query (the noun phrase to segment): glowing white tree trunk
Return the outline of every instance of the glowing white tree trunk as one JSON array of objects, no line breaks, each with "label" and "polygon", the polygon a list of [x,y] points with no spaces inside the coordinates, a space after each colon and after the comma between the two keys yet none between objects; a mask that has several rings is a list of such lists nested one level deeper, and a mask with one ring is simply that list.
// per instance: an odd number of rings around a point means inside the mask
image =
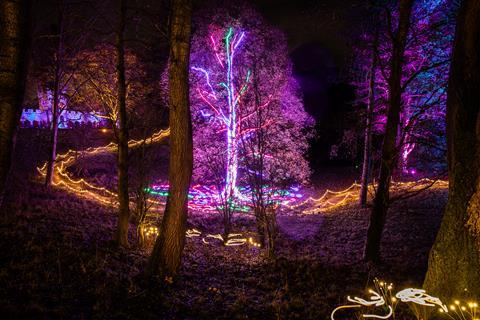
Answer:
[{"label": "glowing white tree trunk", "polygon": [[229,28],[228,32],[225,38],[226,44],[227,80],[226,84],[228,96],[229,118],[227,126],[227,168],[224,194],[229,200],[238,193],[236,184],[238,171],[238,140],[237,105],[239,96],[236,96],[234,85],[233,62],[235,50],[240,43],[244,36],[244,33],[241,33],[240,38],[235,37],[231,43],[231,38],[233,34],[233,28]]},{"label": "glowing white tree trunk", "polygon": [[[409,170],[408,165],[408,160],[409,156],[415,147],[415,143],[408,143],[408,142],[403,145],[401,155],[401,168],[403,173],[411,173],[411,174],[415,173],[415,169]],[[407,132],[405,139],[407,142],[409,138],[409,135]]]},{"label": "glowing white tree trunk", "polygon": [[[237,184],[238,162],[238,150],[237,131],[237,127],[234,122],[229,126],[227,133],[227,161],[225,186],[224,193],[224,197],[231,198],[237,194]],[[230,120],[234,120],[233,118]]]},{"label": "glowing white tree trunk", "polygon": [[225,182],[222,194],[228,202],[232,202],[235,198],[240,196],[237,186],[239,144],[242,134],[239,129],[239,124],[240,120],[237,115],[240,101],[242,94],[246,91],[249,80],[250,72],[248,72],[244,84],[239,87],[235,85],[235,76],[234,63],[235,51],[242,41],[245,35],[244,32],[239,33],[235,33],[231,26],[224,37],[224,46],[225,52],[220,54],[218,50],[218,43],[213,36],[210,37],[217,63],[221,70],[225,72],[225,80],[219,84],[226,92],[226,103],[219,98],[220,94],[216,91],[210,82],[210,73],[206,69],[199,67],[192,67],[193,70],[203,73],[206,83],[205,90],[197,89],[199,96],[210,108],[214,113],[216,118],[225,126],[226,132],[226,141],[227,145]]},{"label": "glowing white tree trunk", "polygon": [[412,103],[409,97],[401,118],[401,134],[399,135],[400,141],[400,152],[401,154],[399,160],[399,167],[404,174],[415,174],[415,169],[409,170],[408,163],[409,157],[411,153],[414,149],[416,145],[412,140],[412,136],[411,131],[416,122],[415,118],[412,114],[410,107],[411,103]]}]

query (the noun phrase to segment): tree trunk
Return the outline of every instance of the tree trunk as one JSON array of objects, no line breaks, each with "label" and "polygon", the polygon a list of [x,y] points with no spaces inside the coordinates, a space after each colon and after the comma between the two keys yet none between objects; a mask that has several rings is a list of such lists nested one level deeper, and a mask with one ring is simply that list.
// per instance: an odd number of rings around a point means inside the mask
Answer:
[{"label": "tree trunk", "polygon": [[55,166],[57,144],[58,138],[58,94],[54,94],[54,98],[52,114],[52,124],[50,142],[50,150],[49,157],[47,165],[47,170],[45,184],[46,186],[50,186],[52,184]]},{"label": "tree trunk", "polygon": [[59,16],[59,29],[57,49],[55,53],[55,61],[54,80],[53,97],[51,130],[50,145],[50,149],[49,158],[47,164],[47,171],[46,175],[45,184],[47,186],[51,185],[53,179],[54,173],[56,156],[57,152],[58,130],[58,122],[60,114],[59,106],[60,86],[61,70],[62,66],[63,50],[63,2]]},{"label": "tree trunk", "polygon": [[118,245],[128,247],[129,216],[130,218],[129,205],[128,178],[128,134],[126,104],[126,87],[125,72],[124,49],[125,12],[126,10],[124,0],[119,0],[119,11],[118,26],[116,44],[117,64],[116,68],[117,76],[117,100],[119,125],[118,144],[118,190],[119,216],[117,230],[115,239]]},{"label": "tree trunk", "polygon": [[21,114],[25,87],[25,82],[28,64],[28,49],[29,45],[28,32],[28,28],[30,1],[26,0],[20,1],[10,1],[4,0],[0,2],[0,207],[2,204],[8,177],[10,170],[15,143],[16,133]]},{"label": "tree trunk", "polygon": [[259,244],[260,244],[261,248],[265,248],[266,230],[266,219],[265,214],[263,209],[258,206],[255,209],[255,217]]},{"label": "tree trunk", "polygon": [[364,150],[362,170],[361,183],[360,195],[359,200],[360,205],[364,207],[367,202],[368,188],[369,180],[370,180],[372,144],[371,140],[372,122],[372,114],[374,109],[375,101],[375,76],[377,65],[378,30],[375,35],[374,41],[372,45],[372,64],[370,69],[369,82],[369,99],[367,107],[366,116],[366,124],[364,138]]},{"label": "tree trunk", "polygon": [[51,131],[50,152],[48,161],[47,166],[47,170],[45,184],[47,186],[51,185],[53,178],[54,172],[54,168],[56,156],[57,141],[58,133],[59,104],[59,71],[58,54],[55,69],[54,85],[53,94],[53,98]]},{"label": "tree trunk", "polygon": [[276,208],[272,207],[271,207],[267,209],[266,214],[266,231],[268,239],[268,258],[270,259],[274,259],[275,257],[275,243],[277,235],[276,211]]},{"label": "tree trunk", "polygon": [[228,239],[228,237],[231,232],[232,228],[231,217],[234,209],[233,208],[234,204],[233,202],[233,198],[226,198],[226,205],[224,210],[223,211],[223,235],[224,243],[226,243]]},{"label": "tree trunk", "polygon": [[449,197],[445,212],[439,232],[430,253],[429,264],[424,286],[428,292],[444,299],[461,298],[465,296],[480,298],[480,71],[480,2],[476,0],[465,0],[458,16],[452,62],[450,72],[447,103],[447,134],[449,178]]},{"label": "tree trunk", "polygon": [[141,224],[140,223],[137,227],[137,232],[138,246],[141,248],[143,248],[145,245],[145,225]]},{"label": "tree trunk", "polygon": [[410,18],[413,4],[413,0],[401,0],[399,6],[399,20],[398,30],[395,35],[393,40],[393,49],[390,64],[390,75],[388,80],[389,88],[389,96],[386,128],[382,148],[382,152],[378,184],[376,193],[370,218],[364,255],[365,261],[377,261],[380,257],[380,243],[389,203],[389,191],[392,173],[398,157],[398,151],[396,146],[397,130],[400,118],[401,104],[401,82],[403,67],[403,59],[410,23]]},{"label": "tree trunk", "polygon": [[167,277],[175,277],[179,270],[185,239],[188,195],[193,166],[193,151],[191,117],[189,106],[189,66],[191,23],[191,0],[172,0],[170,36],[169,86],[170,128],[171,132],[170,137],[169,192],[165,211],[159,235],[155,243],[147,268],[147,275],[151,276],[157,274],[162,278]]}]

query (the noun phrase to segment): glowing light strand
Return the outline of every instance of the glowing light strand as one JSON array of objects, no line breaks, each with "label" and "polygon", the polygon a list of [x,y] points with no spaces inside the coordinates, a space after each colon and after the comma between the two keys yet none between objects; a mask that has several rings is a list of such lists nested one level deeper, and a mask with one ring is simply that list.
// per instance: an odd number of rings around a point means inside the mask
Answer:
[{"label": "glowing light strand", "polygon": [[[298,210],[303,207],[310,207],[301,211],[304,214],[312,214],[333,209],[342,206],[355,203],[357,201],[360,188],[358,183],[354,182],[352,185],[345,189],[340,191],[334,191],[327,189],[319,198],[309,197],[302,201],[291,204],[287,203],[283,205],[293,210]],[[444,180],[434,180],[427,178],[423,178],[418,180],[407,182],[398,182],[392,181],[391,188],[392,192],[397,192],[409,190],[412,191],[419,190],[431,184],[431,188],[438,189],[443,189],[448,188],[448,181]],[[374,184],[369,186],[369,191],[374,192]]]},{"label": "glowing light strand", "polygon": [[[438,311],[442,314],[447,315],[452,319],[477,320],[476,315],[477,302],[470,302],[466,305],[461,305],[460,301],[456,300],[449,308],[438,298],[427,294],[425,290],[414,288],[407,288],[397,292],[394,297],[391,291],[393,284],[387,285],[375,279],[375,284],[382,294],[370,289],[368,292],[373,295],[367,300],[358,297],[350,298],[348,295],[347,301],[353,304],[342,305],[334,309],[330,315],[331,320],[336,320],[335,315],[341,310],[366,307],[386,307],[389,312],[385,315],[380,315],[368,313],[362,313],[361,318],[369,318],[388,319],[392,317],[397,299],[404,303],[411,303],[427,307],[439,307]],[[450,310],[454,314],[449,314]]]}]

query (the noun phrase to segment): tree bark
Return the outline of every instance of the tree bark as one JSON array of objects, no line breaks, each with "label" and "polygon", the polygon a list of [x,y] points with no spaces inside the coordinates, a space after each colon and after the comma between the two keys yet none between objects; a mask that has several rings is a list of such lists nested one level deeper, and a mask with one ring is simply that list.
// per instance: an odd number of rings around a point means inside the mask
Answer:
[{"label": "tree bark", "polygon": [[25,83],[28,64],[28,51],[29,45],[28,28],[30,1],[26,0],[20,1],[10,1],[4,0],[0,2],[0,207],[3,202],[7,182],[11,166],[15,142],[17,127],[20,119],[25,88]]},{"label": "tree bark", "polygon": [[255,217],[257,230],[258,238],[258,243],[260,244],[261,248],[265,248],[266,230],[266,216],[263,209],[259,207],[258,207],[256,208],[255,209]]},{"label": "tree bark", "polygon": [[449,78],[447,105],[447,136],[449,179],[449,197],[445,212],[439,232],[430,253],[429,264],[424,286],[427,291],[444,299],[459,299],[464,296],[480,298],[480,71],[480,2],[476,0],[466,0],[460,10],[457,23],[453,55]]},{"label": "tree bark", "polygon": [[60,91],[59,93],[63,51],[63,5],[60,12],[59,23],[59,29],[58,42],[57,49],[55,55],[55,61],[53,97],[52,114],[50,150],[49,157],[47,164],[47,171],[46,175],[45,184],[47,186],[51,185],[53,179],[56,156],[57,150],[58,130],[59,108],[59,99]]},{"label": "tree bark", "polygon": [[170,36],[169,86],[170,128],[171,132],[170,136],[169,193],[160,232],[153,249],[147,268],[147,276],[158,275],[162,278],[167,277],[175,277],[178,273],[185,241],[186,223],[188,209],[187,205],[189,189],[193,167],[193,150],[191,116],[189,106],[189,66],[191,23],[191,0],[173,0],[171,17]]},{"label": "tree bark", "polygon": [[129,207],[128,176],[128,129],[127,122],[126,99],[125,61],[124,48],[125,14],[126,13],[125,0],[118,0],[119,9],[118,26],[116,37],[116,47],[117,63],[116,67],[117,77],[117,88],[118,126],[118,157],[117,161],[118,177],[118,192],[119,216],[115,240],[118,245],[128,247],[128,241],[129,219],[130,216]]},{"label": "tree bark", "polygon": [[400,118],[401,104],[401,82],[403,67],[403,60],[410,24],[410,17],[414,0],[401,0],[399,4],[399,16],[398,29],[392,40],[393,47],[390,65],[390,75],[388,80],[389,88],[389,96],[386,128],[382,148],[382,152],[378,184],[369,223],[365,248],[364,257],[366,261],[378,261],[380,257],[380,242],[389,205],[389,192],[392,173],[398,157],[398,152],[396,144],[397,136],[397,130]]},{"label": "tree bark", "polygon": [[50,143],[50,147],[49,158],[47,164],[47,171],[45,181],[45,186],[51,186],[53,179],[55,162],[56,158],[58,137],[58,94],[58,78],[56,77],[54,81],[54,92],[52,111],[52,117]]},{"label": "tree bark", "polygon": [[378,36],[378,31],[376,31],[375,37],[372,46],[372,62],[370,70],[369,81],[369,99],[366,112],[366,124],[364,138],[364,150],[362,170],[360,194],[359,199],[359,204],[365,208],[367,202],[368,188],[368,184],[370,179],[371,163],[372,144],[371,140],[372,122],[372,114],[374,109],[375,101],[375,82],[376,80],[375,75],[377,66]]}]

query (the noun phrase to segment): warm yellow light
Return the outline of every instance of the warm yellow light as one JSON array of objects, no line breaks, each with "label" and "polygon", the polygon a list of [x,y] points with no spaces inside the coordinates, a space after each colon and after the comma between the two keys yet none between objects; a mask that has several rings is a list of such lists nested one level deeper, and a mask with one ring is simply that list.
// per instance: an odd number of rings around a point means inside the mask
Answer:
[{"label": "warm yellow light", "polygon": [[[375,307],[386,306],[388,309],[388,313],[384,315],[365,313],[362,309],[361,318],[391,319],[396,304],[392,303],[398,300],[405,303],[412,303],[424,306],[431,307],[439,306],[438,310],[441,313],[448,313],[448,309],[439,298],[428,295],[424,289],[406,288],[396,293],[395,296],[388,294],[384,291],[380,294],[371,289],[366,289],[372,294],[368,300],[357,297],[353,297],[347,296],[348,304],[340,306],[334,309],[330,315],[330,320],[336,320],[335,317],[336,312],[343,309],[369,307]],[[383,282],[374,281],[377,287],[383,284]],[[451,304],[450,309],[455,311],[455,306]],[[393,286],[391,283],[389,286]]]},{"label": "warm yellow light", "polygon": [[[361,185],[355,182],[349,187],[340,191],[333,191],[328,189],[318,198],[309,197],[301,202],[290,205],[286,204],[285,206],[291,209],[297,209],[308,205],[310,208],[302,210],[302,214],[316,214],[316,213],[329,211],[338,207],[356,202],[358,198],[358,193],[360,189]],[[396,182],[392,181],[391,188],[392,191],[400,191],[405,189],[414,190],[420,190],[429,184],[432,189],[443,189],[448,188],[448,181],[442,180],[434,180],[427,178],[423,178],[418,180],[409,182]],[[373,190],[375,183],[368,186]],[[379,284],[383,286],[385,284]]]},{"label": "warm yellow light", "polygon": [[[100,154],[117,152],[117,144],[112,142],[107,145],[100,147],[91,147],[82,151],[68,150],[66,153],[57,155],[57,161],[52,184],[61,187],[77,195],[82,196],[90,200],[94,200],[104,205],[111,206],[118,206],[117,199],[119,195],[103,187],[99,187],[90,183],[83,179],[75,180],[70,177],[67,173],[67,169],[75,163],[77,159],[89,157]],[[129,148],[138,147],[144,143],[149,144],[158,142],[169,136],[171,130],[161,130],[155,133],[145,142],[142,140],[130,140],[128,143]],[[42,177],[46,177],[46,163],[42,166],[36,168]],[[148,202],[152,204],[160,204],[158,200],[149,199]]]}]

